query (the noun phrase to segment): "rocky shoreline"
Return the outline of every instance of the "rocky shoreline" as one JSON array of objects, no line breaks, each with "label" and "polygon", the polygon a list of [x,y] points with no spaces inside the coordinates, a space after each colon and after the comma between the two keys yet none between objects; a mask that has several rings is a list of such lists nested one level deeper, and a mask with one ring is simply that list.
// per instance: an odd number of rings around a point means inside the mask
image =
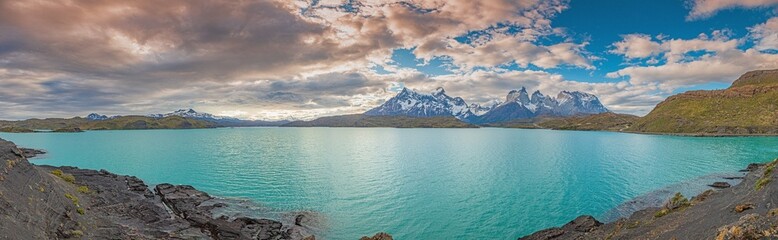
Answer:
[{"label": "rocky shoreline", "polygon": [[[118,175],[104,170],[99,171],[66,167],[39,166],[30,164],[27,158],[44,152],[17,148],[13,143],[0,139],[0,158],[3,164],[0,170],[0,233],[0,239],[239,239],[310,240],[316,239],[307,226],[309,215],[297,214],[292,224],[285,224],[276,220],[244,217],[232,218],[216,214],[219,208],[227,207],[226,203],[212,203],[215,198],[188,185],[159,184],[152,190],[138,177]],[[374,238],[363,238],[386,240],[388,235],[377,234]]]},{"label": "rocky shoreline", "polygon": [[778,239],[778,198],[778,185],[775,181],[778,176],[774,169],[778,163],[777,159],[767,164],[751,164],[743,171],[747,173],[740,184],[729,187],[722,183],[714,184],[719,190],[709,190],[689,199],[678,193],[666,202],[662,207],[644,209],[629,216],[610,223],[603,223],[588,215],[581,216],[562,226],[542,230],[520,238],[525,240],[574,239],[715,239],[719,240],[730,239]]}]

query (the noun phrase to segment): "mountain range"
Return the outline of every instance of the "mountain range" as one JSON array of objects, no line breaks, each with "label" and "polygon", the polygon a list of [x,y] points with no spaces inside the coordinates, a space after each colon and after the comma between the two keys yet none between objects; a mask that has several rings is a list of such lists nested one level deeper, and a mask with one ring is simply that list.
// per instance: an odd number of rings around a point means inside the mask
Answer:
[{"label": "mountain range", "polygon": [[539,117],[565,117],[590,115],[610,112],[595,95],[576,91],[563,91],[557,94],[556,97],[543,95],[540,91],[535,91],[532,95],[528,94],[526,88],[522,87],[521,89],[509,91],[504,102],[493,102],[485,107],[475,103],[469,105],[460,97],[450,97],[443,88],[437,88],[434,92],[427,94],[414,91],[407,88],[402,89],[398,94],[379,106],[363,113],[369,116],[399,116],[422,117],[432,117],[453,116],[462,121],[474,124],[485,124],[507,122],[524,119],[531,119]]},{"label": "mountain range", "polygon": [[[245,120],[232,117],[219,116],[208,113],[204,113],[198,112],[192,109],[181,109],[168,113],[149,114],[145,116],[156,119],[160,119],[168,117],[176,116],[188,119],[200,120],[208,122],[214,123],[216,127],[237,127],[260,126],[276,126],[288,123],[288,120],[274,121],[250,120]],[[86,116],[86,119],[92,121],[101,121],[113,119],[121,116],[109,116],[93,113]]]}]

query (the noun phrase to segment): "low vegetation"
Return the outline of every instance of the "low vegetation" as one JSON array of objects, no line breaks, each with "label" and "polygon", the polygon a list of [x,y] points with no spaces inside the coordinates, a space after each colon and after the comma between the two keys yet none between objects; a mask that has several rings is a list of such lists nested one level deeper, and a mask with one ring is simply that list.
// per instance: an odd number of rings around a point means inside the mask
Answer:
[{"label": "low vegetation", "polygon": [[687,207],[691,206],[691,202],[679,192],[678,192],[658,211],[654,215],[655,219],[656,218],[662,217],[675,211],[681,210]]},{"label": "low vegetation", "polygon": [[60,170],[58,169],[56,169],[51,171],[52,174],[60,178],[69,183],[71,183],[75,184],[75,178],[74,176],[70,174],[64,173]]},{"label": "low vegetation", "polygon": [[77,189],[78,192],[81,193],[86,194],[90,193],[90,189],[86,186],[79,186]]},{"label": "low vegetation", "polygon": [[76,196],[69,193],[65,193],[65,197],[69,199],[73,202],[74,205],[79,206],[79,200],[77,196],[76,198]]},{"label": "low vegetation", "polygon": [[772,162],[767,164],[764,171],[762,175],[757,181],[755,185],[755,190],[760,190],[770,182],[772,177],[771,176],[773,172],[775,167],[778,163],[778,159],[777,159]]}]

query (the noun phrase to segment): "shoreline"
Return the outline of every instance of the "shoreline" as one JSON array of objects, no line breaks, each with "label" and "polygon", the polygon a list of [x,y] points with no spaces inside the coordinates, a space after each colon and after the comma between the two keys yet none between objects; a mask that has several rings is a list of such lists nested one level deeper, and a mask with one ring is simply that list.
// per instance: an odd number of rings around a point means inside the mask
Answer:
[{"label": "shoreline", "polygon": [[747,239],[778,238],[778,227],[774,224],[778,219],[778,207],[773,203],[778,202],[778,187],[775,182],[778,178],[778,174],[773,170],[778,164],[778,159],[769,162],[749,164],[742,172],[748,171],[741,182],[736,185],[716,190],[710,189],[688,199],[678,192],[660,207],[650,207],[636,211],[628,217],[624,217],[612,222],[604,223],[589,215],[582,215],[562,226],[547,228],[519,238],[521,240],[558,239],[712,239]]},{"label": "shoreline", "polygon": [[725,137],[778,137],[778,134],[728,134],[706,133],[673,133],[651,132],[622,131],[604,130],[563,129],[528,127],[509,127],[483,126],[474,125],[477,127],[377,127],[362,127],[340,126],[259,126],[221,127],[199,128],[176,128],[154,129],[115,129],[93,130],[86,130],[79,132],[64,132],[44,131],[22,132],[0,132],[0,133],[23,134],[48,133],[67,134],[87,132],[96,131],[94,132],[109,131],[132,131],[155,130],[196,130],[219,129],[244,128],[332,128],[336,129],[345,128],[353,128],[376,129],[380,128],[393,129],[478,129],[482,128],[499,129],[516,129],[539,130],[568,131],[595,132],[604,132],[649,135],[664,136],[695,137],[703,138],[708,137],[714,138]]},{"label": "shoreline", "polygon": [[[232,201],[223,201],[189,185],[174,185],[162,183],[151,188],[137,177],[116,174],[103,170],[94,170],[65,166],[58,167],[32,164],[28,161],[27,154],[43,152],[30,149],[19,148],[11,142],[0,139],[0,159],[5,165],[0,167],[0,217],[7,220],[0,221],[0,238],[19,239],[112,239],[116,237],[138,239],[263,239],[290,240],[315,240],[312,227],[316,220],[314,216],[303,212],[293,212],[293,218],[281,221],[271,219],[224,215],[220,210],[229,208]],[[378,234],[376,239],[389,239],[386,234]]]}]

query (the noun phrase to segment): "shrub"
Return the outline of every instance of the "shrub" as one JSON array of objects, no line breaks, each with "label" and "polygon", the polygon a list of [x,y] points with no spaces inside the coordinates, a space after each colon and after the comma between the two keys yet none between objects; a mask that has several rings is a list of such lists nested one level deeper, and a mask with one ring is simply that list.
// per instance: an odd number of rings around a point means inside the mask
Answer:
[{"label": "shrub", "polygon": [[670,213],[670,210],[666,209],[662,208],[664,209],[662,209],[658,211],[654,214],[654,217],[657,218],[664,216]]},{"label": "shrub", "polygon": [[73,202],[74,205],[79,206],[79,199],[75,196],[71,194],[67,193],[66,192],[65,197],[69,199]]},{"label": "shrub", "polygon": [[79,186],[77,189],[78,192],[86,194],[90,193],[90,189],[86,186]]},{"label": "shrub", "polygon": [[83,231],[79,230],[72,230],[71,232],[70,230],[70,235],[75,238],[79,238],[83,236]]},{"label": "shrub", "polygon": [[85,211],[85,209],[83,208],[78,208],[77,211],[80,215],[84,215]]},{"label": "shrub", "polygon": [[56,176],[61,177],[63,173],[61,170],[57,169],[53,170],[52,169],[51,174],[52,174]]},{"label": "shrub", "polygon": [[75,183],[75,177],[73,175],[69,174],[61,174],[63,175],[59,177],[61,178],[67,182],[71,183]]},{"label": "shrub", "polygon": [[760,190],[765,186],[771,181],[771,174],[774,170],[775,166],[778,165],[778,159],[777,159],[772,162],[768,164],[767,165],[764,171],[762,176],[759,178],[755,184],[755,190]]}]

